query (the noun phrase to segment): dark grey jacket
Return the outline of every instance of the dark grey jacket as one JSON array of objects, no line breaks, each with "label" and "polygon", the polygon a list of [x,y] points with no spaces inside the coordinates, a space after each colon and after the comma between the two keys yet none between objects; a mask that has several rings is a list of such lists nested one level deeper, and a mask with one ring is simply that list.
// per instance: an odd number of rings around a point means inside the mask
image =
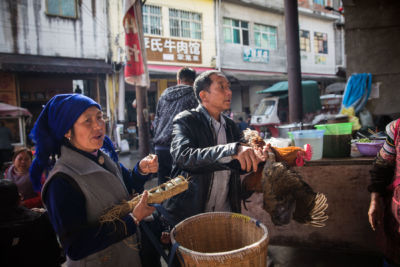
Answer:
[{"label": "dark grey jacket", "polygon": [[240,132],[235,123],[230,119],[225,116],[226,124],[226,130],[227,144],[223,145],[217,145],[216,135],[212,125],[211,118],[207,111],[200,105],[195,109],[182,112],[175,117],[173,125],[173,138],[170,150],[174,163],[171,177],[176,177],[178,174],[191,177],[188,190],[164,202],[164,206],[175,224],[188,217],[204,212],[206,203],[209,198],[212,186],[215,171],[224,170],[231,170],[231,174],[229,184],[229,192],[228,197],[230,201],[231,208],[233,212],[240,212],[240,165],[238,161],[234,160],[226,164],[218,162],[219,159],[229,156],[233,156],[237,153],[238,143],[241,137]]},{"label": "dark grey jacket", "polygon": [[156,114],[154,122],[154,136],[153,141],[155,145],[169,146],[171,142],[172,138],[172,123],[174,116],[181,112],[185,110],[189,110],[198,106],[198,102],[195,96],[194,91],[192,87],[188,85],[177,85],[168,88],[163,92],[159,99],[157,106]]}]

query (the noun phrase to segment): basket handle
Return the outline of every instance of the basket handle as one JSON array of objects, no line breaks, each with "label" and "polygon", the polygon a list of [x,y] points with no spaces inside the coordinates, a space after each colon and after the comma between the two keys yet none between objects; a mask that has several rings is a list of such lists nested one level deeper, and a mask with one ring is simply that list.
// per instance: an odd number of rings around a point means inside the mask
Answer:
[{"label": "basket handle", "polygon": [[[180,245],[178,242],[175,242],[171,248],[171,249],[168,255],[165,252],[156,238],[153,232],[151,231],[146,223],[140,223],[141,226],[147,236],[150,240],[153,245],[158,252],[164,259],[168,264],[168,267],[172,267],[173,261],[175,254],[179,257],[182,262],[184,262],[184,260],[182,256],[177,253],[176,252],[176,251]],[[171,226],[175,226],[175,224],[173,224],[171,219],[168,213],[162,205],[158,204],[149,204],[150,206],[154,206],[157,210],[165,219]]]},{"label": "basket handle", "polygon": [[173,265],[173,261],[175,253],[178,256],[182,262],[184,262],[183,257],[177,253],[176,252],[176,251],[180,245],[178,242],[175,242],[172,247],[168,256],[168,267],[172,267]]}]

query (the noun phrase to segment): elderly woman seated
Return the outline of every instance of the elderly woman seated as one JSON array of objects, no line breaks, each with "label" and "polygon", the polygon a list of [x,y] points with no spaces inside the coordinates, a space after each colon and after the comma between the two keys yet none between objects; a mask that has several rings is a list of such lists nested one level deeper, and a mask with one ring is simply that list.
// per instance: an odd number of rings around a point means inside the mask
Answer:
[{"label": "elderly woman seated", "polygon": [[6,170],[4,175],[5,179],[13,181],[17,186],[18,190],[21,200],[21,205],[30,208],[42,208],[42,202],[40,194],[34,191],[30,178],[29,169],[31,165],[32,161],[32,152],[27,148],[22,148],[15,151],[12,158],[12,165]]}]

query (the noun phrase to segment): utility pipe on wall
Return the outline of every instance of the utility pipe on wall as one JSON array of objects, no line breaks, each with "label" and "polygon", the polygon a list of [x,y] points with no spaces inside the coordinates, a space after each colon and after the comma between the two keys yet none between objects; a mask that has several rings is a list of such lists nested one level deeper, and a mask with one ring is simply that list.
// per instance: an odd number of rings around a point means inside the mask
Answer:
[{"label": "utility pipe on wall", "polygon": [[125,80],[124,73],[125,72],[121,71],[119,73],[119,81],[118,100],[118,121],[123,122],[125,121]]}]

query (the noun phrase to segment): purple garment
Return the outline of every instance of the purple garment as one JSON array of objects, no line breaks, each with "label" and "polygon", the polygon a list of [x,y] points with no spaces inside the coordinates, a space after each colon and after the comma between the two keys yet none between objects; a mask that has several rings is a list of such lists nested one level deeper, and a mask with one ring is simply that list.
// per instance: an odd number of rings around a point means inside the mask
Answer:
[{"label": "purple garment", "polygon": [[16,166],[12,165],[7,170],[5,178],[12,181],[17,185],[19,194],[23,197],[23,200],[29,199],[37,196],[37,194],[33,189],[33,188],[32,184],[30,180],[30,176],[29,172],[28,172],[24,174],[19,174],[15,171],[15,167]]}]

